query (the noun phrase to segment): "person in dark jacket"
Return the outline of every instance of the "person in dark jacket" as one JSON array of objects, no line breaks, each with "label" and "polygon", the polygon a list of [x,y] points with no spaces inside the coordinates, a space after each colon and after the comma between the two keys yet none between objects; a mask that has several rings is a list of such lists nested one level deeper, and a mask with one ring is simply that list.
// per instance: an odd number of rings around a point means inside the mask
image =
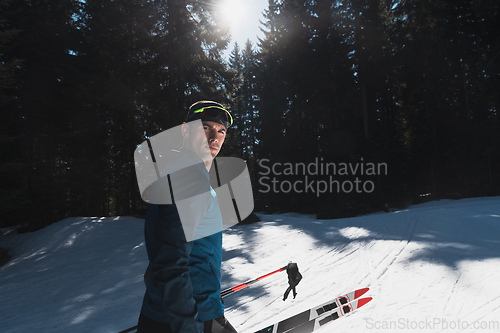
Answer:
[{"label": "person in dark jacket", "polygon": [[237,332],[224,316],[224,307],[220,297],[222,249],[222,219],[215,191],[210,185],[209,173],[213,159],[219,152],[224,142],[227,129],[232,123],[231,115],[221,104],[210,101],[201,101],[192,105],[189,109],[186,122],[182,124],[183,146],[180,150],[171,152],[171,161],[161,173],[162,178],[153,185],[153,195],[172,195],[172,204],[148,204],[145,222],[145,241],[149,263],[144,277],[146,289],[138,325],[138,333],[232,333]]}]

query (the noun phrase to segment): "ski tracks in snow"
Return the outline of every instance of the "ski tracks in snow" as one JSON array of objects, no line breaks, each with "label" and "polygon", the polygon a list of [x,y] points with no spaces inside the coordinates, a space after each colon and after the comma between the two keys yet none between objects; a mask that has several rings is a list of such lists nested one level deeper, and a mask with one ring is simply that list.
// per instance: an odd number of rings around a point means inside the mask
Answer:
[{"label": "ski tracks in snow", "polygon": [[[379,239],[374,239],[366,244],[360,245],[359,252],[360,267],[368,267],[368,272],[363,277],[359,283],[362,284],[368,282],[370,287],[376,287],[376,283],[379,282],[393,265],[400,257],[402,253],[408,246],[412,240],[416,227],[419,221],[419,216],[413,216],[407,224],[407,227],[401,236],[399,240],[395,239],[385,241],[383,245],[382,244]],[[369,251],[376,246],[386,246],[388,250],[384,251],[373,251],[376,253],[384,253],[383,258],[376,257]]]}]

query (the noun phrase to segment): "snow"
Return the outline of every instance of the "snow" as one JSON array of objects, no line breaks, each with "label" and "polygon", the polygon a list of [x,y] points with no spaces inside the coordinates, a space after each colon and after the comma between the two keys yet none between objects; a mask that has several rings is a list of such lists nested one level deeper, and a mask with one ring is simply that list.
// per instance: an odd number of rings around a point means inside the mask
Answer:
[{"label": "snow", "polygon": [[[319,332],[399,332],[403,331],[448,332],[500,332],[500,197],[457,200],[444,200],[413,206],[405,210],[337,220],[316,220],[314,216],[288,213],[270,215],[258,214],[262,221],[255,224],[233,227],[224,232],[222,276],[224,289],[276,270],[291,261],[297,262],[303,278],[297,289],[298,295],[282,301],[283,294],[287,287],[286,273],[278,273],[225,298],[226,315],[238,332],[249,333],[339,295],[363,287],[371,288],[365,296],[373,297],[372,301],[357,311],[322,328]],[[143,236],[143,220],[131,217],[77,217],[66,219],[33,233],[0,237],[0,246],[11,250],[12,260],[0,268],[0,331],[4,333],[45,332],[118,332],[136,324],[144,291],[142,277],[147,265]]]}]

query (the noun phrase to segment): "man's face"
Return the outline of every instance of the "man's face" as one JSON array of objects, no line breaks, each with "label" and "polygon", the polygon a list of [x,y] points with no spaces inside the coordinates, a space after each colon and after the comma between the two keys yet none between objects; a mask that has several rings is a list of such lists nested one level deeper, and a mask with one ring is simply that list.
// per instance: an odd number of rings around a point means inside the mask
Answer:
[{"label": "man's face", "polygon": [[190,149],[206,162],[215,158],[221,149],[225,139],[226,133],[226,128],[220,123],[209,121],[202,121],[202,129],[198,128],[197,122],[189,124],[189,129],[187,129],[187,124],[183,124],[183,131],[186,139],[185,143],[186,147]]},{"label": "man's face", "polygon": [[226,128],[221,124],[216,122],[210,121],[203,121],[203,126],[210,151],[212,158],[216,157],[220,151],[224,142],[226,135]]}]

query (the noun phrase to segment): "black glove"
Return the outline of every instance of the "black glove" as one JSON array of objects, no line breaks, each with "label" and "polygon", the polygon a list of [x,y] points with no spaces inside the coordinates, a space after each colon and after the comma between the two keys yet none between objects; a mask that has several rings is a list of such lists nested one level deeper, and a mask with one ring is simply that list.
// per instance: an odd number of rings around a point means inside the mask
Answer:
[{"label": "black glove", "polygon": [[204,322],[204,333],[237,333],[237,332],[234,328],[224,316],[208,321]]},{"label": "black glove", "polygon": [[289,286],[286,291],[284,295],[283,301],[285,301],[290,293],[293,289],[293,297],[295,300],[295,298],[297,294],[296,290],[296,286],[298,285],[302,278],[302,275],[299,273],[297,264],[295,263],[289,263],[287,267],[288,280]]}]

